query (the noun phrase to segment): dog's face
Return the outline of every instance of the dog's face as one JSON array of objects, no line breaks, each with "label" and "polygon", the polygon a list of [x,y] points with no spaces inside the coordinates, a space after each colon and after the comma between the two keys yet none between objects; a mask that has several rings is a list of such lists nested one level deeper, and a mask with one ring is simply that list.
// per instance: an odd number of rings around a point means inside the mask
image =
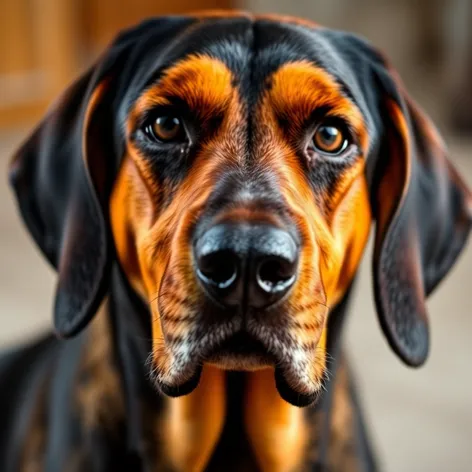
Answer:
[{"label": "dog's face", "polygon": [[[195,375],[203,361],[227,368],[244,369],[275,365],[300,393],[311,394],[320,389],[325,363],[325,329],[329,307],[338,301],[351,281],[366,242],[371,222],[365,164],[368,147],[367,124],[360,110],[330,73],[315,64],[317,56],[300,48],[298,57],[282,51],[268,56],[273,40],[253,51],[245,38],[230,29],[206,41],[218,25],[210,22],[180,40],[197,46],[173,57],[171,63],[159,70],[156,79],[137,94],[126,117],[126,153],[110,200],[112,229],[119,258],[133,285],[150,304],[153,320],[153,367],[160,385],[181,387]],[[282,44],[294,50],[298,38],[296,32]],[[267,34],[261,25],[261,38]]]},{"label": "dog's face", "polygon": [[[374,261],[376,300],[382,325],[394,349],[410,364],[421,364],[428,351],[424,299],[452,264],[466,237],[470,223],[470,194],[447,161],[435,131],[405,95],[379,55],[358,38],[290,20],[237,15],[230,18],[216,16],[154,20],[121,35],[99,64],[71,89],[59,108],[62,120],[50,116],[20,152],[13,166],[20,202],[30,228],[45,253],[61,272],[55,319],[59,331],[66,335],[76,332],[86,322],[104,292],[110,260],[106,234],[111,235],[116,256],[132,287],[149,305],[153,341],[150,365],[159,388],[170,395],[186,393],[196,386],[203,363],[239,370],[275,367],[278,389],[291,403],[308,404],[320,390],[326,368],[327,321],[331,310],[343,298],[355,275],[374,218],[378,221]],[[53,172],[61,203],[34,202],[29,194],[21,201],[25,177],[39,183],[29,187],[40,189],[50,177]],[[68,127],[70,152],[80,154],[77,162],[55,157],[61,127]],[[431,206],[431,218],[424,218],[425,203]]]}]

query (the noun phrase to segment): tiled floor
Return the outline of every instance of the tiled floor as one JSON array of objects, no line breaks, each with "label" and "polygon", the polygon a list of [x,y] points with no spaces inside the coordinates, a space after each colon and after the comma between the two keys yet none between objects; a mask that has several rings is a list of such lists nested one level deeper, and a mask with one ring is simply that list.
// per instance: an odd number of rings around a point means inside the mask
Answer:
[{"label": "tiled floor", "polygon": [[[418,371],[403,367],[390,351],[380,332],[373,307],[370,277],[370,248],[366,254],[360,275],[356,298],[347,332],[347,343],[363,396],[363,401],[381,457],[388,472],[471,472],[472,419],[472,243],[461,260],[429,302],[432,331],[432,351],[427,365]],[[33,246],[17,216],[6,180],[6,170],[9,156],[24,133],[0,133],[0,174],[3,180],[0,184],[0,344],[11,343],[31,336],[49,326],[49,316],[54,285],[54,274]],[[450,138],[449,142],[454,161],[472,187],[472,142],[466,143]],[[421,91],[421,102],[438,118],[433,101],[436,95],[424,78],[415,79],[413,88]]]}]

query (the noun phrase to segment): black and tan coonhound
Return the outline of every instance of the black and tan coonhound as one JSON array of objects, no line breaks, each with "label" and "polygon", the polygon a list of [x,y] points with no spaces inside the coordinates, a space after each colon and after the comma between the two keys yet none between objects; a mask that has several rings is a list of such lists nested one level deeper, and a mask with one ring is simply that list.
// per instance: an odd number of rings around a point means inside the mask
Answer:
[{"label": "black and tan coonhound", "polygon": [[377,471],[350,374],[338,343],[350,291],[371,227],[375,221],[373,277],[376,306],[381,326],[391,347],[406,364],[419,367],[428,355],[428,323],[425,300],[450,269],[466,242],[472,219],[472,196],[447,157],[441,138],[427,117],[408,96],[395,72],[375,49],[359,37],[294,18],[218,12],[191,16],[154,18],[120,34],[96,63],[64,93],[15,155],[9,174],[26,227],[58,275],[53,319],[56,333],[0,357],[0,471],[23,471],[192,471]]}]

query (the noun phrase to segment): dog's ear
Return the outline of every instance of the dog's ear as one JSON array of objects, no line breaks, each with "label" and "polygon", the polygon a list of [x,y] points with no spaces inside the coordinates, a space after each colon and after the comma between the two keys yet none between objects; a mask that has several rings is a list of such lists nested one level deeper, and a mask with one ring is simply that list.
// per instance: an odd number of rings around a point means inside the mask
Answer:
[{"label": "dog's ear", "polygon": [[59,274],[54,309],[54,326],[59,336],[68,337],[78,332],[92,317],[103,297],[106,283],[109,259],[108,237],[104,209],[101,202],[105,195],[107,166],[111,166],[113,143],[110,135],[107,106],[113,80],[112,69],[103,74],[99,66],[95,66],[85,74],[66,91],[51,108],[44,119],[16,153],[10,166],[10,181],[15,191],[21,213],[28,228],[39,247],[51,264],[57,269]]},{"label": "dog's ear", "polygon": [[112,248],[108,226],[108,196],[121,156],[116,136],[120,126],[118,115],[119,105],[140,62],[140,54],[150,50],[157,53],[156,46],[188,20],[176,17],[153,19],[121,34],[92,68],[74,83],[51,108],[43,120],[14,156],[10,169],[10,180],[16,194],[20,210],[27,227],[41,250],[49,261],[59,272],[54,309],[54,323],[56,332],[63,337],[72,336],[82,329],[94,315],[107,289]]},{"label": "dog's ear", "polygon": [[407,95],[398,77],[386,66],[377,64],[374,74],[378,83],[382,137],[373,180],[372,204],[377,224],[373,264],[375,300],[381,325],[391,346],[404,362],[412,366],[419,366],[426,360],[429,347],[429,337],[427,313],[425,299],[449,271],[466,242],[472,221],[472,195],[450,162],[444,145],[437,131],[428,118]]}]

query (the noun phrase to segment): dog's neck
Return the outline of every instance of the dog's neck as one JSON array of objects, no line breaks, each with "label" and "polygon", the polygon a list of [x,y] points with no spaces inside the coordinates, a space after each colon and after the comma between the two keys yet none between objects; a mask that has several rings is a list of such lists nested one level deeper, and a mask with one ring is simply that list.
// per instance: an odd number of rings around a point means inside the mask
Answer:
[{"label": "dog's neck", "polygon": [[[249,373],[229,373],[212,366],[205,366],[199,386],[191,394],[178,398],[161,398],[150,384],[146,370],[145,363],[149,348],[148,311],[132,292],[116,269],[109,304],[119,370],[122,374],[122,385],[125,403],[128,445],[130,452],[141,458],[147,457],[151,462],[164,465],[170,470],[200,472],[219,455],[229,461],[225,448],[225,437],[229,438],[233,451],[237,449],[235,441],[246,444],[243,456],[253,455],[253,470],[290,472],[294,470],[304,470],[307,456],[312,455],[315,444],[318,451],[316,461],[323,462],[327,459],[320,454],[329,434],[329,412],[334,389],[330,388],[323,398],[318,413],[313,408],[299,409],[282,400],[276,389],[273,369],[266,369]],[[333,350],[333,337],[328,337],[328,349]],[[237,377],[238,386],[227,385],[230,380]],[[339,328],[332,323],[330,329],[338,332]],[[243,470],[252,470],[249,466]],[[231,470],[229,465],[224,470]]]},{"label": "dog's neck", "polygon": [[[308,443],[308,431],[305,412],[282,400],[276,389],[273,368],[244,374],[244,391],[238,400],[242,405],[242,428],[255,455],[259,465],[263,471],[281,472],[298,470],[305,456]],[[202,471],[216,448],[221,437],[227,416],[227,407],[229,403],[227,396],[227,372],[208,365],[204,370],[198,387],[190,395],[166,400],[167,406],[164,418],[164,449],[169,452],[169,459],[176,471]]]}]

